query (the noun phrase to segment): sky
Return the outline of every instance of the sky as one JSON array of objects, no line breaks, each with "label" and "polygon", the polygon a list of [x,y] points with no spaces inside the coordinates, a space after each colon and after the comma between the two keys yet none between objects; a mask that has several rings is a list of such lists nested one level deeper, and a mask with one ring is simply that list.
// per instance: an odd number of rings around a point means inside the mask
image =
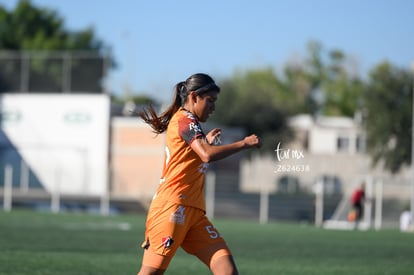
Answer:
[{"label": "sky", "polygon": [[[174,85],[194,73],[202,72],[210,74],[216,81],[230,77],[236,72],[271,67],[276,71],[281,70],[288,61],[305,59],[308,41],[319,41],[326,50],[339,49],[357,61],[357,67],[362,75],[381,62],[386,60],[397,66],[409,69],[414,61],[414,1],[408,0],[237,0],[212,0],[208,1],[170,0],[31,0],[35,5],[55,10],[64,20],[66,28],[72,31],[79,31],[89,27],[93,27],[97,37],[109,47],[118,66],[112,70],[107,82],[109,90],[120,96],[125,96],[128,92],[149,95],[163,102],[170,101]],[[0,0],[9,10],[15,7],[18,0]]]}]

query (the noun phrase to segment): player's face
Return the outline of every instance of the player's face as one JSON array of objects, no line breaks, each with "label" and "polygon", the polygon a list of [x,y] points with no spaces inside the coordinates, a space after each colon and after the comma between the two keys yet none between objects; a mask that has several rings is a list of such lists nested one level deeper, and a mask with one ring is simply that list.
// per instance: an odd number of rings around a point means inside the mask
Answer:
[{"label": "player's face", "polygon": [[218,97],[218,92],[216,91],[210,91],[200,96],[198,96],[197,105],[197,116],[201,122],[205,122],[214,111],[215,109],[215,104]]}]

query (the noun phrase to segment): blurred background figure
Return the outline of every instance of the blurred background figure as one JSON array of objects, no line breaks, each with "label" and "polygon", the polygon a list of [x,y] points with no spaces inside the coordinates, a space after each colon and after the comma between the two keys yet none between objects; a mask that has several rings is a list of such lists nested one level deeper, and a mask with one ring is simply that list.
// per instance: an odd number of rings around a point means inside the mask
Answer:
[{"label": "blurred background figure", "polygon": [[411,218],[411,214],[408,207],[401,213],[400,218],[400,228],[401,232],[407,232],[413,229],[412,221]]},{"label": "blurred background figure", "polygon": [[365,191],[365,184],[366,183],[362,182],[353,193],[351,197],[351,201],[353,212],[354,210],[355,218],[354,216],[355,228],[359,227],[358,226],[358,224],[361,220],[363,216],[364,212]]}]

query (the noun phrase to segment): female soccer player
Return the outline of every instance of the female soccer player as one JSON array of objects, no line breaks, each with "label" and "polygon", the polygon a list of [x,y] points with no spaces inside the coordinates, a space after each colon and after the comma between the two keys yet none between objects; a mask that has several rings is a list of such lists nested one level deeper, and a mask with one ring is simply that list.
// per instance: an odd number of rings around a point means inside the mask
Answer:
[{"label": "female soccer player", "polygon": [[140,117],[152,127],[153,131],[160,134],[166,131],[166,137],[165,160],[159,187],[153,199],[147,216],[145,238],[143,245],[144,251],[142,265],[138,275],[151,274],[163,274],[167,268],[177,249],[181,246],[186,252],[196,256],[209,267],[213,274],[238,274],[236,266],[229,249],[224,240],[205,215],[205,201],[203,196],[204,184],[204,177],[209,163],[226,157],[247,148],[260,147],[260,139],[255,135],[250,135],[239,141],[225,145],[216,145],[221,130],[216,128],[205,135],[199,123],[207,121],[210,115],[215,109],[215,105],[220,89],[209,75],[199,73],[191,76],[185,81],[178,83],[175,87],[175,93],[173,101],[169,108],[159,116],[152,107],[140,113]]}]

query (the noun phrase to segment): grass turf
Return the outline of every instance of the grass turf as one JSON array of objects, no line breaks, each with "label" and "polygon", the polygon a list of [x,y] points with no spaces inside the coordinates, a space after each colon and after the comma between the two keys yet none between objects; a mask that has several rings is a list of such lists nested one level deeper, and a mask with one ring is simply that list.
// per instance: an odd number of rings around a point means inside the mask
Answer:
[{"label": "grass turf", "polygon": [[[307,225],[273,223],[265,225],[245,221],[217,220],[213,223],[225,238],[233,252],[241,274],[352,274],[414,274],[414,234],[406,234],[393,230],[371,231],[338,231],[326,230]],[[145,216],[122,215],[105,217],[87,214],[55,214],[16,210],[8,213],[0,211],[0,274],[39,274],[44,275],[55,274],[136,274],[140,265],[142,252],[139,246],[143,237]],[[207,268],[194,257],[179,251],[165,274],[210,274]]]}]

